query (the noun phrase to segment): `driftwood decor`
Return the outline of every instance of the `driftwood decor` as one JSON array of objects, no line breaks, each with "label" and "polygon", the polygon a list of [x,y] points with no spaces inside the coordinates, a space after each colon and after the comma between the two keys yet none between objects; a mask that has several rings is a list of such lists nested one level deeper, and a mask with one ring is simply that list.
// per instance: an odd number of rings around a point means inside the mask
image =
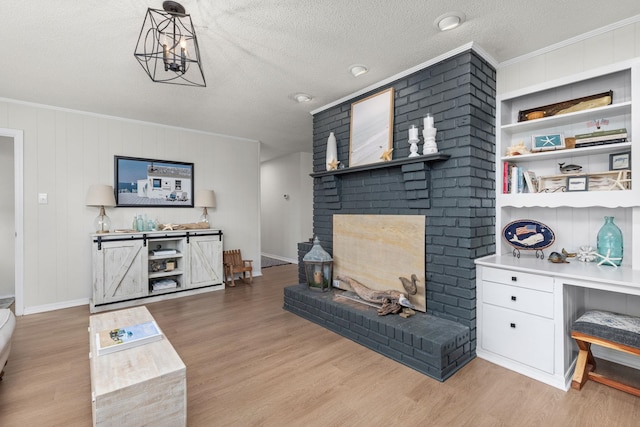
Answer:
[{"label": "driftwood decor", "polygon": [[361,299],[367,302],[374,303],[378,309],[378,315],[383,316],[389,314],[397,314],[405,308],[411,309],[416,307],[408,300],[408,295],[414,295],[418,292],[415,283],[417,277],[413,274],[412,279],[414,280],[413,285],[407,278],[401,278],[406,291],[402,292],[396,290],[376,291],[371,289],[354,279],[338,276],[337,280],[348,284]]},{"label": "driftwood decor", "polygon": [[[395,291],[405,294],[417,311],[426,312],[425,261],[425,217],[421,215],[333,215],[333,245],[334,277],[347,277],[360,283],[373,292],[377,291],[388,292],[395,295]],[[400,277],[416,284],[416,294],[412,294],[404,287],[413,285],[413,283],[403,283]],[[415,281],[410,279],[415,275]]]},{"label": "driftwood decor", "polygon": [[605,106],[611,104],[613,99],[613,91],[610,91],[566,101],[519,111],[518,116],[518,122],[537,119],[562,114]]}]

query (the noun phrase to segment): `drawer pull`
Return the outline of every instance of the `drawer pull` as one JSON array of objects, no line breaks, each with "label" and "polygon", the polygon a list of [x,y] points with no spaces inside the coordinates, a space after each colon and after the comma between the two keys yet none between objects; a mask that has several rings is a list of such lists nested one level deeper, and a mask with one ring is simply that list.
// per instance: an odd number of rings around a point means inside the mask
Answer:
[{"label": "drawer pull", "polygon": [[517,278],[516,276],[512,276],[511,279],[512,282],[517,282]]},{"label": "drawer pull", "polygon": [[516,328],[516,324],[514,323],[510,323],[510,327],[515,329]]},{"label": "drawer pull", "polygon": [[511,301],[517,301],[517,297],[515,296],[511,296]]}]

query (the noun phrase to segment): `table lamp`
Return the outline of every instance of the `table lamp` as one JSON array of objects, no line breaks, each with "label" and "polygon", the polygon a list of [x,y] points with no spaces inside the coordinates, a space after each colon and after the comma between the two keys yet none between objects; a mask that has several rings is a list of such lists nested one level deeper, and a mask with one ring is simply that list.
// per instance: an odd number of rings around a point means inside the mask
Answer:
[{"label": "table lamp", "polygon": [[216,208],[216,199],[215,194],[213,190],[199,190],[195,196],[195,207],[203,207],[203,212],[199,219],[199,222],[204,222],[209,224],[209,221],[207,208]]},{"label": "table lamp", "polygon": [[113,187],[109,185],[104,185],[96,184],[90,186],[87,193],[86,202],[86,206],[99,206],[100,210],[98,215],[94,221],[94,228],[98,234],[109,233],[111,226],[111,222],[108,216],[106,215],[104,207],[107,206],[116,206]]}]

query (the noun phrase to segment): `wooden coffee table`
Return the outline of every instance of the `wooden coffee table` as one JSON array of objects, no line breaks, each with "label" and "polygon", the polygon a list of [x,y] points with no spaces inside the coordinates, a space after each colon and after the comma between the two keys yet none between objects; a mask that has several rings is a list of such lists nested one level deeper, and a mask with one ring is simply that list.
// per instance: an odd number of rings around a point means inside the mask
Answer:
[{"label": "wooden coffee table", "polygon": [[159,426],[186,426],[186,367],[166,337],[160,340],[144,344],[136,347],[98,356],[95,337],[97,332],[137,324],[154,320],[145,306],[104,313],[90,316],[89,334],[90,338],[90,359],[93,425],[130,426],[148,425]]}]

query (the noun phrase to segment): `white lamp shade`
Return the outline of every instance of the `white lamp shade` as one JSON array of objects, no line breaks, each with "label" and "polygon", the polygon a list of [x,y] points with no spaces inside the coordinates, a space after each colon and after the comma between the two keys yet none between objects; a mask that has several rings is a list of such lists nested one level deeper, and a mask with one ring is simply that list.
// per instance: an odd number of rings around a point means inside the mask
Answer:
[{"label": "white lamp shade", "polygon": [[113,187],[109,185],[102,185],[96,184],[89,187],[86,198],[86,206],[114,206],[116,205]]},{"label": "white lamp shade", "polygon": [[216,208],[216,199],[215,194],[213,190],[200,190],[196,192],[195,199],[195,207],[203,207]]}]

